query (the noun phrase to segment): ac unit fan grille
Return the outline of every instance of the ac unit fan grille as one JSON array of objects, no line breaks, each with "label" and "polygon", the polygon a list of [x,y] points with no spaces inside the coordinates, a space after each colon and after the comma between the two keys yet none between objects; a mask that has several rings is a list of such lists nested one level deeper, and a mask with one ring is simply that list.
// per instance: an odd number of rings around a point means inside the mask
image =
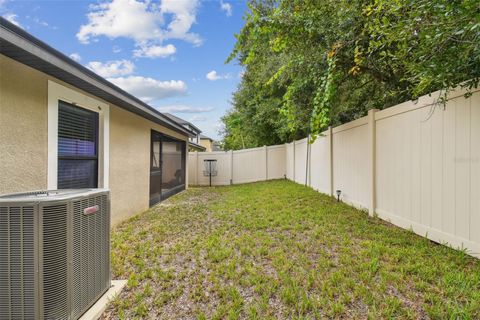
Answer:
[{"label": "ac unit fan grille", "polygon": [[68,270],[67,249],[68,245],[67,238],[67,219],[68,213],[66,204],[61,205],[47,206],[43,207],[43,304],[44,319],[69,319],[68,296]]},{"label": "ac unit fan grille", "polygon": [[[73,202],[73,307],[72,313],[74,318],[78,317],[86,311],[91,305],[95,301],[108,289],[110,283],[109,266],[109,228],[108,199],[106,195],[95,197]],[[90,215],[84,215],[84,209],[95,206],[98,205],[100,211]]]},{"label": "ac unit fan grille", "polygon": [[34,208],[30,206],[26,207],[0,207],[0,315],[0,319],[31,319],[35,318],[34,295]]}]

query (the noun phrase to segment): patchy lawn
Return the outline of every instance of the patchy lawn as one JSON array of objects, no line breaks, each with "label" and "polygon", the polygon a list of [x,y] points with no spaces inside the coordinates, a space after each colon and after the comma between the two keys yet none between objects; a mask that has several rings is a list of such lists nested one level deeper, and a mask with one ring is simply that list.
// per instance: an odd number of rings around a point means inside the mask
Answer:
[{"label": "patchy lawn", "polygon": [[408,231],[402,230],[353,208],[303,186],[282,180],[226,187],[208,188],[193,188],[174,197],[117,227],[112,235],[112,269],[115,278],[128,278],[128,286],[104,314],[104,318],[197,319],[340,318],[389,318],[480,319],[480,261],[459,252],[431,242]]}]

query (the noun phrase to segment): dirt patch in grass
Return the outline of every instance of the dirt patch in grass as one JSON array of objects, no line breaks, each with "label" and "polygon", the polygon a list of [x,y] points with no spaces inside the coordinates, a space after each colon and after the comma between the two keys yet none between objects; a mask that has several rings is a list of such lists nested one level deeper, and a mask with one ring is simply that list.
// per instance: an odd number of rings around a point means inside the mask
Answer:
[{"label": "dirt patch in grass", "polygon": [[152,209],[124,223],[114,230],[112,237],[112,266],[114,277],[128,279],[127,287],[103,315],[103,319],[126,319],[137,318],[160,319],[252,319],[383,318],[426,319],[462,318],[469,319],[480,318],[480,262],[465,254],[431,242],[408,231],[400,229],[305,187],[286,181],[273,181],[237,186],[209,188],[193,188],[173,197]]}]

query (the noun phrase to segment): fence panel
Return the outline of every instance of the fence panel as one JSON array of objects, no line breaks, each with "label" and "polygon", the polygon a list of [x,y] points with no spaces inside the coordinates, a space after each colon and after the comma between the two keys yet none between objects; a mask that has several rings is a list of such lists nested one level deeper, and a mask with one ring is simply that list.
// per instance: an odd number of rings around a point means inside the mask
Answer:
[{"label": "fence panel", "polygon": [[268,170],[267,179],[278,179],[285,178],[286,174],[286,145],[279,145],[277,146],[271,146],[267,147],[267,168]]},{"label": "fence panel", "polygon": [[341,190],[341,196],[344,201],[360,208],[368,208],[370,195],[369,184],[369,146],[367,118],[365,117],[333,129],[333,182],[334,190]]},{"label": "fence panel", "polygon": [[295,159],[294,164],[295,162],[294,173],[294,181],[300,184],[305,184],[307,175],[307,166],[306,168],[307,162],[307,138],[303,139],[295,142]]},{"label": "fence panel", "polygon": [[294,142],[286,144],[286,171],[287,179],[292,180],[294,180],[294,168],[295,156],[294,154],[295,150],[294,146]]},{"label": "fence panel", "polygon": [[[470,204],[470,240],[480,245],[480,166],[480,92],[478,92],[472,96],[470,109],[471,115],[471,129],[470,150],[471,154],[470,159],[471,170],[470,177],[470,189],[471,193]],[[480,257],[480,247],[478,251]]]},{"label": "fence panel", "polygon": [[196,163],[196,154],[191,152],[188,155],[188,171],[187,169],[188,175],[188,184],[191,185],[196,185],[198,184],[197,180]]},{"label": "fence panel", "polygon": [[216,177],[212,177],[212,185],[230,185],[230,172],[231,166],[230,161],[230,157],[229,153],[225,152],[211,152],[209,153],[203,152],[198,153],[198,159],[197,166],[198,170],[197,173],[198,185],[209,185],[209,177],[204,175],[204,171],[205,169],[204,164],[204,160],[209,159],[217,159],[216,165],[217,173]]},{"label": "fence panel", "polygon": [[325,135],[325,132],[324,135],[317,137],[316,141],[310,146],[310,151],[311,155],[310,160],[311,161],[310,168],[310,186],[314,189],[323,193],[330,194],[330,161],[329,157],[330,153],[329,136]]},{"label": "fence panel", "polygon": [[377,144],[376,157],[376,212],[383,218],[405,228],[412,228],[417,233],[439,242],[447,242],[458,247],[466,247],[480,254],[480,204],[480,191],[478,181],[480,181],[480,159],[479,155],[480,145],[480,93],[476,92],[469,100],[459,96],[448,101],[445,108],[429,104],[408,102],[396,107],[379,112],[376,116],[376,140]]},{"label": "fence panel", "polygon": [[258,181],[262,180],[266,180],[266,165],[265,150],[264,146],[259,148],[247,149],[237,151],[233,151],[233,183],[245,183]]}]

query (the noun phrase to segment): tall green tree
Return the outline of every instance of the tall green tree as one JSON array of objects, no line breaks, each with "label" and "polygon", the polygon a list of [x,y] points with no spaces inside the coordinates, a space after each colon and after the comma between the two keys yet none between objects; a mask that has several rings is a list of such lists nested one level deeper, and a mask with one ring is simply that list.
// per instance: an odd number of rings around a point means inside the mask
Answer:
[{"label": "tall green tree", "polygon": [[318,135],[329,125],[337,125],[365,115],[369,108],[382,109],[439,89],[450,89],[460,84],[469,88],[477,87],[480,76],[480,6],[477,0],[454,1],[440,0],[300,0],[257,0],[249,2],[249,10],[245,17],[245,25],[237,36],[237,42],[228,62],[235,60],[244,68],[243,78],[232,99],[232,110],[223,117],[225,148],[236,149],[284,142],[304,137],[308,134]]}]

